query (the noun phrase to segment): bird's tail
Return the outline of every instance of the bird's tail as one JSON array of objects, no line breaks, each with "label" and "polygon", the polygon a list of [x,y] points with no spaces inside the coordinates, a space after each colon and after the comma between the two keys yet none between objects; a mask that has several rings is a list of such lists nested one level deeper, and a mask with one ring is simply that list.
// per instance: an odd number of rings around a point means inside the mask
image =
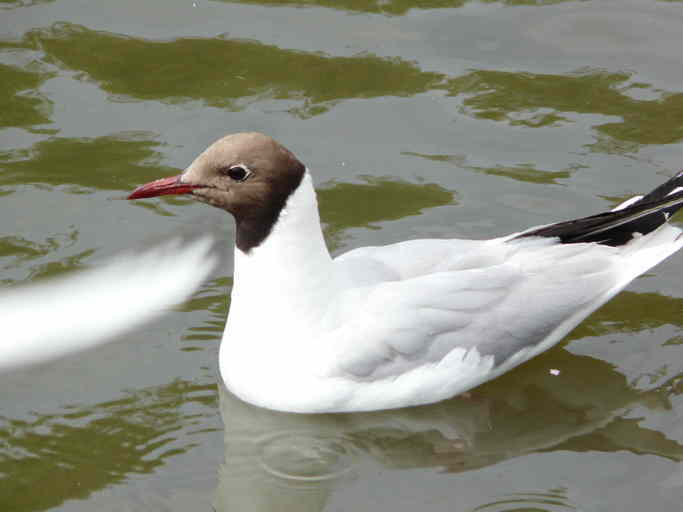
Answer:
[{"label": "bird's tail", "polygon": [[650,233],[666,222],[675,213],[683,206],[683,170],[669,180],[656,188],[646,195],[636,200],[631,200],[614,210],[591,216],[530,229],[517,236],[512,240],[528,237],[558,237],[562,243],[583,243],[592,242],[616,247],[628,243],[636,233],[643,235]]}]

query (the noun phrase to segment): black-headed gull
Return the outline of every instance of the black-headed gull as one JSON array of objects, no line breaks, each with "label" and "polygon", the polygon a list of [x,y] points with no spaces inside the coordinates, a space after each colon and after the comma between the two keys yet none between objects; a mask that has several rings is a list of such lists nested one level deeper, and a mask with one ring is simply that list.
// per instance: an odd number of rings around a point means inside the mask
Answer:
[{"label": "black-headed gull", "polygon": [[241,133],[224,137],[211,145],[179,176],[162,179],[137,188],[128,199],[187,193],[196,199],[230,212],[236,220],[235,267],[231,306],[220,350],[220,371],[227,387],[243,400],[266,408],[294,412],[368,411],[425,404],[447,399],[500,375],[558,343],[571,329],[641,274],[682,247],[682,231],[666,222],[683,204],[683,171],[645,196],[634,197],[611,212],[530,229],[491,240],[413,240],[380,247],[362,247],[332,259],[323,239],[313,182],[307,168],[289,151],[265,134]]}]

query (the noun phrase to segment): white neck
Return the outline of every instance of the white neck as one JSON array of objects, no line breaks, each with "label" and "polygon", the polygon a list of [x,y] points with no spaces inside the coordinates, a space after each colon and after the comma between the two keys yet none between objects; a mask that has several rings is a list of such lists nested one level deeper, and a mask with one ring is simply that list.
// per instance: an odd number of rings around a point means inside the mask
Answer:
[{"label": "white neck", "polygon": [[336,308],[331,306],[339,294],[342,280],[336,273],[322,235],[315,193],[310,175],[306,172],[300,184],[287,201],[270,233],[263,242],[246,253],[236,247],[234,277],[229,316],[220,349],[220,370],[227,387],[245,400],[266,405],[263,399],[270,396],[278,397],[284,387],[295,396],[306,395],[300,390],[294,393],[295,379],[290,378],[291,373],[305,377],[309,376],[306,368],[319,368],[320,354],[327,349],[320,335]]},{"label": "white neck", "polygon": [[333,265],[322,234],[315,192],[310,174],[306,172],[300,184],[289,198],[271,232],[261,244],[246,253],[236,247],[234,277],[230,317],[246,314],[250,317],[257,311],[263,312],[263,316],[294,313],[303,320],[313,321],[324,312],[325,301],[337,291],[337,283],[333,276]]}]

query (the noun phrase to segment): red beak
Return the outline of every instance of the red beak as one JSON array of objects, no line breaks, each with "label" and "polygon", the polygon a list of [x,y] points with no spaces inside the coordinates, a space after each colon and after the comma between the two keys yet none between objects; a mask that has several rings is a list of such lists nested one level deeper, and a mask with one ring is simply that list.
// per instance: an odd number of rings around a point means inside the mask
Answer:
[{"label": "red beak", "polygon": [[199,185],[193,185],[180,182],[181,175],[159,179],[136,188],[126,199],[136,199],[160,196],[165,195],[186,194],[191,192],[193,189],[202,187]]}]

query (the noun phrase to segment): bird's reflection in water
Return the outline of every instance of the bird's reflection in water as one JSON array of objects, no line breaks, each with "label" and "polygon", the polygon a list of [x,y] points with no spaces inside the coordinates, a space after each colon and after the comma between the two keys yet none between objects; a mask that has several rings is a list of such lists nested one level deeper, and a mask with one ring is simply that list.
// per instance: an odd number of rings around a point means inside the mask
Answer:
[{"label": "bird's reflection in water", "polygon": [[[220,471],[215,506],[220,511],[288,511],[307,512],[327,510],[333,497],[360,479],[381,483],[379,476],[389,470],[431,468],[436,472],[459,473],[474,470],[527,454],[560,450],[646,453],[677,461],[683,460],[683,445],[624,416],[635,407],[644,407],[652,411],[669,408],[672,396],[678,394],[676,383],[681,376],[669,379],[655,389],[640,391],[630,386],[626,378],[606,362],[556,349],[513,372],[477,389],[469,397],[459,397],[434,405],[369,413],[304,415],[274,412],[246,404],[222,388],[220,397],[221,411],[225,427],[225,462]],[[484,510],[509,510],[506,506],[514,502],[537,510],[576,509],[561,489],[541,489],[517,494],[482,497],[487,503],[476,508]],[[561,368],[559,375],[552,368]]]}]

